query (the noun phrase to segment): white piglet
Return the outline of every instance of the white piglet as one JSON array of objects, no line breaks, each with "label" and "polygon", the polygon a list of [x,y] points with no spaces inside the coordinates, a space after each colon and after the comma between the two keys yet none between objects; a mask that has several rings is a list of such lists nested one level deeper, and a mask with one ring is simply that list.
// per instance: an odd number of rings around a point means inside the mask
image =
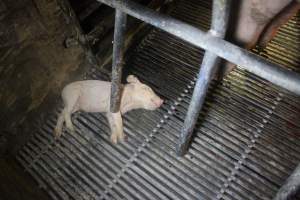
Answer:
[{"label": "white piglet", "polygon": [[140,82],[137,77],[130,75],[127,78],[127,84],[123,85],[121,100],[120,111],[116,113],[110,113],[110,106],[111,82],[93,80],[79,81],[68,84],[62,91],[62,97],[64,104],[64,108],[58,119],[54,132],[56,138],[61,137],[63,124],[65,122],[66,126],[71,132],[75,132],[71,119],[71,114],[77,111],[94,112],[105,112],[108,120],[111,131],[111,141],[114,143],[125,140],[124,139],[122,115],[131,110],[142,108],[149,110],[154,110],[162,105],[163,101],[161,98],[156,95],[150,87]]}]

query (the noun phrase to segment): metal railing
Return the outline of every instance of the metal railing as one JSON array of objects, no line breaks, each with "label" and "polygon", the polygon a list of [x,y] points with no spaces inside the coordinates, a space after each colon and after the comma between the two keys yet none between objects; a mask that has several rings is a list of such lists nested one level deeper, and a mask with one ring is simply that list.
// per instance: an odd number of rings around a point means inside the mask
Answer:
[{"label": "metal railing", "polygon": [[[192,134],[200,112],[205,99],[211,78],[214,74],[219,64],[220,59],[217,55],[210,51],[206,51],[203,58],[202,65],[201,65],[196,84],[187,114],[181,132],[176,150],[178,156],[183,156],[187,150]],[[223,39],[225,36],[229,18],[230,0],[214,0],[213,3],[213,11],[211,28],[209,33],[217,38]]]},{"label": "metal railing", "polygon": [[[250,52],[224,40],[225,33],[227,28],[229,14],[230,0],[213,0],[213,9],[212,22],[210,31],[205,32],[188,24],[172,18],[170,16],[164,15],[142,6],[130,0],[96,0],[116,9],[113,54],[112,81],[110,107],[110,112],[118,112],[120,107],[121,84],[121,80],[123,64],[123,56],[124,36],[126,20],[126,14],[130,15],[182,39],[196,46],[206,50],[193,94],[176,149],[178,157],[184,155],[186,151],[192,135],[194,127],[202,107],[211,78],[218,66],[221,57],[223,58],[279,86],[299,95],[300,95],[300,75],[296,74]],[[300,170],[298,166],[291,176],[279,191],[275,198],[278,199],[285,199],[296,192],[300,187],[300,180],[294,178],[299,176]],[[290,185],[293,186],[292,190]]]},{"label": "metal railing", "polygon": [[120,110],[121,90],[121,82],[123,63],[123,54],[124,40],[126,27],[126,23],[127,15],[121,11],[120,10],[116,10],[115,19],[115,28],[114,35],[113,48],[112,69],[112,79],[111,94],[110,107],[110,111],[114,113],[119,111]]}]

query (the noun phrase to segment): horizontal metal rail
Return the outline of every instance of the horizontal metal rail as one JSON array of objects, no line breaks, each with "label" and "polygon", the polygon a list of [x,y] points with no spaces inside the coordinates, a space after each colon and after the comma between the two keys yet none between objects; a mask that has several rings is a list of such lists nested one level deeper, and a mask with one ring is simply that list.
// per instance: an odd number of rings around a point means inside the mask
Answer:
[{"label": "horizontal metal rail", "polygon": [[150,9],[133,2],[130,0],[96,0],[98,1],[120,10],[134,17],[150,24],[165,31],[201,48],[209,51],[231,62],[236,64],[249,71],[277,85],[297,94],[300,95],[300,75],[296,74],[273,63],[250,52],[213,35],[209,32],[205,32],[188,24],[163,14],[158,13]]}]

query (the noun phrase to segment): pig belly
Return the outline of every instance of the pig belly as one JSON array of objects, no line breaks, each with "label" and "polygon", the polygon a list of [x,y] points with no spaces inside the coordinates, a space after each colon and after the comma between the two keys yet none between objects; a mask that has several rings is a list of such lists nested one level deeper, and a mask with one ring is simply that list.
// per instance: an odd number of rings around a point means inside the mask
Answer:
[{"label": "pig belly", "polygon": [[109,82],[99,81],[84,81],[81,87],[81,93],[79,98],[78,101],[79,110],[81,110],[87,112],[106,112],[109,110],[110,96],[110,89],[111,85]]}]

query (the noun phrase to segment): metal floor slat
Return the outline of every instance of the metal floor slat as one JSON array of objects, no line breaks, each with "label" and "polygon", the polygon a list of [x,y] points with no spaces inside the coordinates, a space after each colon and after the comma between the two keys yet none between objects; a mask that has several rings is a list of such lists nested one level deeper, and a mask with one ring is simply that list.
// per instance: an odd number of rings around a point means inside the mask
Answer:
[{"label": "metal floor slat", "polygon": [[[65,131],[61,139],[55,141],[52,134],[58,114],[63,107],[59,106],[40,129],[18,154],[17,158],[24,167],[54,199],[200,199],[271,199],[284,181],[300,161],[300,142],[298,138],[300,131],[300,98],[281,89],[252,74],[240,69],[236,69],[220,83],[213,82],[198,122],[193,141],[187,155],[178,159],[175,154],[175,147],[190,100],[203,51],[157,29],[153,29],[127,58],[126,67],[130,73],[137,75],[141,81],[150,85],[166,101],[161,108],[152,112],[140,110],[132,111],[124,116],[124,129],[129,141],[116,145],[111,145],[109,137],[109,127],[103,114],[77,113],[73,115],[73,121],[76,128],[76,134],[71,134]],[[287,25],[283,26],[276,36],[263,51],[257,53],[273,61],[287,66],[296,71],[299,64],[298,47],[293,44],[299,43],[300,17],[298,13]],[[211,1],[181,0],[170,15],[204,29],[209,28]],[[108,74],[93,69],[89,77],[93,79],[108,79]]]}]

